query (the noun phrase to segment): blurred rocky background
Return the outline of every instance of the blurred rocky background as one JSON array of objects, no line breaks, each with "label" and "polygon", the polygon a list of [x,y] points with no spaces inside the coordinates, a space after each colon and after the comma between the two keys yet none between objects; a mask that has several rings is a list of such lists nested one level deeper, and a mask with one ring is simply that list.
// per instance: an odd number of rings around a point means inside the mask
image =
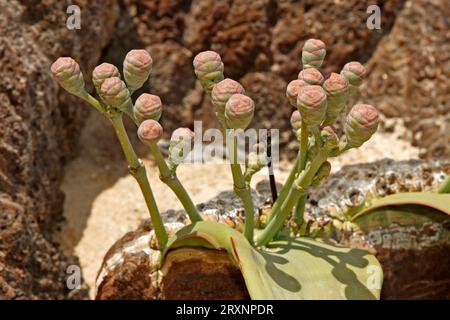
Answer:
[{"label": "blurred rocky background", "polygon": [[83,7],[85,21],[91,21],[90,27],[81,32],[72,32],[66,28],[66,8],[72,1],[2,1],[0,3],[0,235],[0,299],[51,298],[77,298],[86,297],[85,290],[68,291],[66,284],[66,268],[72,264],[79,265],[77,258],[65,256],[53,241],[52,236],[56,223],[62,219],[64,195],[60,188],[63,172],[63,164],[73,153],[88,110],[74,97],[59,89],[49,73],[49,67],[52,61],[60,56],[71,55],[80,62],[86,72],[93,69],[100,58],[102,50],[111,39],[118,14],[118,6],[114,1],[96,2],[86,2]]},{"label": "blurred rocky background", "polygon": [[[260,0],[253,1],[241,0],[143,1],[125,0],[120,3],[121,11],[114,39],[105,51],[105,59],[120,65],[127,50],[143,46],[153,55],[155,64],[150,90],[160,95],[167,106],[164,114],[165,128],[171,131],[179,125],[192,126],[193,119],[201,119],[211,126],[215,125],[211,104],[194,80],[191,61],[198,52],[211,49],[221,53],[225,66],[225,75],[241,82],[258,107],[253,127],[289,129],[288,117],[292,111],[285,98],[285,89],[289,81],[295,79],[300,69],[300,56],[304,41],[312,37],[320,38],[327,44],[327,56],[322,70],[326,77],[332,72],[339,72],[343,65],[353,59],[368,65],[369,73],[359,100],[376,105],[387,118],[401,118],[408,130],[405,139],[422,148],[421,157],[450,156],[450,79],[450,27],[448,2],[444,0],[327,1],[307,0],[302,1]],[[377,4],[381,10],[381,30],[369,30],[366,25],[368,5]],[[290,138],[285,129],[283,142]]]},{"label": "blurred rocky background", "polygon": [[[326,77],[331,72],[338,72],[347,61],[357,60],[367,65],[369,73],[357,100],[373,104],[382,112],[384,120],[376,146],[368,146],[363,155],[353,156],[360,162],[373,160],[372,149],[380,156],[393,151],[406,157],[450,158],[450,7],[447,0],[298,0],[154,0],[148,1],[126,0],[89,1],[51,0],[0,0],[0,299],[43,298],[88,298],[86,286],[71,292],[66,285],[66,266],[80,263],[91,287],[105,250],[129,228],[134,228],[141,216],[145,217],[145,207],[134,205],[141,201],[133,181],[128,179],[125,165],[108,124],[78,99],[67,94],[53,82],[48,71],[51,63],[59,56],[71,56],[79,62],[87,81],[94,66],[106,60],[120,66],[129,49],[146,48],[153,56],[154,66],[151,82],[142,90],[160,95],[165,106],[162,122],[167,134],[179,126],[192,126],[194,120],[203,120],[204,127],[216,126],[211,106],[194,77],[192,59],[198,52],[211,49],[220,53],[225,63],[225,75],[241,82],[258,107],[251,127],[280,128],[283,145],[289,147],[290,134],[289,117],[292,110],[285,98],[285,87],[300,71],[300,53],[305,40],[312,37],[322,39],[329,49],[322,70]],[[215,195],[199,189],[208,181],[190,179],[191,171],[183,174],[196,201],[204,201]],[[71,3],[81,7],[81,30],[68,30],[66,9]],[[369,30],[366,25],[368,5],[377,4],[381,9],[381,30]],[[118,191],[128,192],[121,203],[114,203]],[[169,198],[161,207],[165,210],[171,208],[176,201]],[[102,219],[88,221],[100,211]],[[106,206],[95,201],[103,196]],[[132,216],[129,225],[122,219]],[[214,175],[227,177],[221,170]],[[199,179],[206,179],[198,168]]]}]

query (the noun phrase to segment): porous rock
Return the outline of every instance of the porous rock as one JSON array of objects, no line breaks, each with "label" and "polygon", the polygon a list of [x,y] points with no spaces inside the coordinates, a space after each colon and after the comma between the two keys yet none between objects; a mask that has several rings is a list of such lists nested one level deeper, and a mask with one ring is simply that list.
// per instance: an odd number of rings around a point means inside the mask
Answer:
[{"label": "porous rock", "polygon": [[[169,267],[165,267],[162,275],[157,272],[158,251],[151,249],[151,240],[154,236],[149,220],[135,231],[127,234],[110,249],[105,257],[97,279],[97,299],[105,299],[120,298],[124,295],[140,299],[186,298],[199,299],[221,299],[225,291],[231,295],[226,298],[246,297],[247,292],[237,269],[232,265],[230,259],[226,264],[225,253],[221,252],[204,254],[205,249],[193,249],[193,256],[187,258],[185,253],[174,254],[184,262],[169,263]],[[397,246],[393,240],[388,246],[370,242],[370,236],[355,232],[346,239],[342,239],[337,235],[327,241],[337,242],[352,247],[366,249],[376,255],[383,267],[384,279],[382,299],[448,299],[450,290],[450,275],[448,265],[450,243],[446,240],[429,241],[434,232],[426,225],[418,226],[423,232],[413,233],[414,238],[410,246]],[[347,166],[326,180],[323,186],[312,192],[308,200],[305,213],[308,223],[320,221],[330,217],[330,211],[345,210],[352,197],[348,190],[356,190],[369,199],[399,192],[435,190],[450,172],[450,163],[445,160],[422,161],[416,160],[396,162],[386,159],[368,164]],[[198,206],[204,216],[210,219],[226,223],[230,220],[237,221],[236,226],[241,225],[238,199],[230,192],[223,192],[208,202]],[[260,214],[264,213],[270,193],[267,181],[257,184],[254,197],[261,209]],[[171,233],[182,226],[186,218],[184,211],[169,211],[168,226],[172,226]],[[392,226],[384,230],[372,230],[392,239],[398,238],[399,226]],[[214,283],[206,285],[192,270],[191,264],[196,264],[198,269],[206,272],[208,281]],[[130,278],[133,283],[144,283],[148,285],[139,294],[135,291],[129,292],[136,284],[126,286]],[[215,269],[209,265],[217,259],[217,273],[208,271]],[[210,288],[209,295],[200,289],[196,294],[198,287]],[[152,272],[136,272],[146,268]],[[211,259],[214,254],[220,255]],[[220,288],[216,282],[224,286]]]},{"label": "porous rock", "polygon": [[448,33],[450,22],[447,17],[450,13],[450,7],[446,0],[418,0],[406,2],[390,32],[378,45],[368,63],[368,78],[362,88],[361,99],[378,107],[381,112],[389,117],[398,117],[402,118],[411,135],[411,142],[422,149],[421,156],[426,158],[450,156],[450,89],[450,81],[449,77],[450,67],[450,37]]},{"label": "porous rock", "polygon": [[[296,138],[291,134],[288,117],[293,110],[285,97],[285,90],[288,82],[296,77],[301,68],[301,52],[304,42],[310,38],[320,38],[326,43],[328,52],[322,72],[326,75],[338,71],[350,60],[359,60],[366,62],[371,56],[384,34],[388,33],[401,9],[404,1],[396,0],[362,1],[358,0],[334,2],[327,1],[225,0],[202,0],[182,1],[176,0],[143,2],[135,0],[123,0],[120,20],[115,38],[110,46],[105,58],[120,66],[127,51],[137,47],[145,47],[154,57],[155,67],[149,87],[145,88],[160,96],[166,107],[162,120],[167,137],[176,127],[188,125],[192,127],[194,120],[202,120],[204,128],[218,127],[210,100],[196,83],[192,63],[193,57],[202,50],[215,50],[221,55],[225,65],[225,75],[243,83],[248,94],[257,100],[255,117],[250,127],[281,129],[281,141],[283,145]],[[382,10],[382,33],[366,28],[367,6],[377,4]],[[270,122],[264,117],[270,113]]]},{"label": "porous rock", "polygon": [[[79,62],[85,74],[89,74],[99,59],[102,49],[109,40],[118,11],[114,1],[78,3],[81,10],[82,30],[69,30],[66,26],[67,15],[66,10],[74,1],[0,1],[0,182],[0,299],[48,299],[87,298],[87,293],[83,284],[79,290],[69,290],[66,283],[68,265],[78,265],[77,258],[65,256],[52,240],[52,232],[62,217],[62,205],[64,196],[59,187],[62,177],[64,160],[71,156],[88,109],[80,100],[65,93],[50,77],[50,65],[58,56],[71,56]],[[93,26],[83,28],[88,21],[96,21]]]}]

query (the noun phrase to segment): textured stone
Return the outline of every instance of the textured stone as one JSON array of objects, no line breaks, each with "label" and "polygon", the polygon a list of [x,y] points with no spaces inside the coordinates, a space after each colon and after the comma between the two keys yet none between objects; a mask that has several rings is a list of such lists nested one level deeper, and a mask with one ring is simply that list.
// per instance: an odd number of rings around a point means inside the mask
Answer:
[{"label": "textured stone", "polygon": [[[183,248],[169,252],[164,267],[160,270],[156,269],[160,253],[152,247],[154,236],[150,222],[147,220],[136,230],[128,233],[120,239],[110,248],[105,256],[97,278],[96,300],[125,299],[151,300],[155,299],[196,300],[213,299],[224,300],[249,299],[242,274],[229,258],[227,252],[197,248]],[[167,225],[170,233],[172,225],[175,231],[184,225],[180,223],[172,223]]]},{"label": "textured stone", "polygon": [[[51,233],[62,218],[63,193],[59,190],[64,159],[71,155],[88,109],[80,100],[62,92],[51,78],[49,69],[52,62],[59,56],[71,56],[78,60],[85,74],[91,72],[100,56],[102,48],[107,44],[118,12],[113,2],[97,4],[79,3],[82,11],[82,30],[72,31],[66,28],[66,8],[72,1],[0,1],[0,77],[0,193],[0,299],[20,299],[83,298],[87,296],[84,289],[70,292],[66,285],[66,269],[69,264],[77,264],[75,257],[65,257],[52,241]],[[88,28],[83,28],[89,21],[96,21]]]},{"label": "textured stone", "polygon": [[228,255],[225,251],[212,250],[199,248],[181,248],[167,253],[166,262],[161,270],[163,277],[161,284],[161,299],[176,300],[198,299],[205,300],[215,299],[220,300],[241,300],[250,298],[246,289],[243,277],[238,267],[231,262]]},{"label": "textured stone", "polygon": [[450,156],[450,44],[450,22],[447,18],[450,14],[450,7],[446,0],[419,0],[417,1],[407,1],[397,18],[391,31],[379,44],[368,64],[369,75],[362,88],[362,100],[378,107],[382,113],[389,117],[402,117],[407,127],[413,134],[412,143],[424,149],[422,156],[427,157],[439,157]]},{"label": "textured stone", "polygon": [[[215,50],[220,53],[225,64],[225,76],[240,81],[248,80],[251,74],[260,73],[267,76],[263,81],[268,84],[275,79],[275,84],[264,88],[258,85],[245,87],[249,94],[258,97],[257,110],[264,108],[274,115],[270,125],[282,130],[282,144],[293,138],[289,133],[289,124],[283,116],[290,113],[290,107],[280,90],[282,81],[286,81],[282,93],[289,81],[295,79],[300,69],[300,57],[304,41],[310,38],[319,38],[327,45],[327,55],[321,70],[326,78],[332,72],[339,72],[345,63],[354,60],[367,64],[369,71],[368,78],[363,86],[360,102],[369,103],[379,108],[385,116],[405,118],[407,127],[414,134],[404,137],[424,149],[422,156],[426,157],[450,155],[449,104],[448,89],[448,36],[449,22],[445,18],[450,10],[446,0],[423,0],[333,1],[229,0],[155,1],[144,3],[134,0],[122,0],[123,8],[117,35],[107,54],[108,59],[120,64],[128,50],[138,47],[145,47],[155,56],[155,64],[161,59],[160,66],[153,74],[151,85],[154,93],[162,95],[163,102],[168,105],[167,116],[163,117],[163,123],[167,133],[181,125],[192,124],[194,119],[202,120],[206,129],[217,125],[209,100],[195,84],[191,61],[195,54],[203,50]],[[365,25],[368,17],[367,6],[377,4],[381,10],[381,30],[371,30]],[[383,125],[381,130],[391,130]],[[258,126],[260,121],[252,121]]]},{"label": "textured stone", "polygon": [[[278,1],[277,15],[277,22],[273,28],[271,49],[274,62],[273,69],[287,80],[292,80],[298,72],[302,48],[305,41],[310,38],[318,38],[326,44],[327,54],[322,68],[326,76],[332,72],[338,72],[349,60],[367,61],[383,35],[389,31],[401,7],[403,1],[341,1],[337,2],[329,1]],[[383,32],[374,32],[366,27],[367,14],[366,10],[369,5],[378,5],[382,13],[382,24]]]},{"label": "textured stone", "polygon": [[[162,271],[163,276],[155,281],[156,265],[159,253],[151,246],[154,235],[148,220],[135,231],[128,233],[109,250],[104,259],[97,281],[98,299],[110,299],[121,298],[129,295],[139,299],[187,298],[190,294],[192,299],[211,298],[223,298],[224,291],[229,293],[232,298],[245,298],[247,293],[235,269],[225,263],[222,257],[214,257],[217,261],[217,273],[211,272],[211,256],[186,261],[186,267],[172,263],[173,270],[168,267]],[[450,164],[447,160],[437,161],[407,161],[395,162],[388,159],[367,164],[347,166],[327,180],[323,186],[313,191],[308,200],[305,213],[308,221],[312,223],[322,221],[321,217],[329,217],[330,210],[342,209],[350,201],[348,191],[356,190],[365,195],[378,196],[407,191],[433,191],[450,172]],[[376,255],[383,267],[384,279],[382,299],[448,299],[450,286],[449,259],[448,253],[449,247],[448,242],[430,242],[420,234],[415,235],[419,247],[399,248],[392,246],[371,246],[366,239],[355,233],[348,239],[340,239],[338,235],[326,241],[339,242],[352,247],[367,249]],[[224,192],[207,202],[198,206],[205,218],[227,223],[230,219],[240,225],[240,216],[236,196],[231,192]],[[193,264],[197,264],[199,270],[203,270],[209,281],[213,282],[217,279],[226,280],[222,291],[205,295],[205,291],[195,289],[197,285],[214,289],[214,283],[203,282],[192,272]],[[264,200],[269,197],[270,191],[267,182],[261,182],[255,189],[255,201],[260,204],[260,216],[265,214],[267,207]],[[173,232],[182,226],[184,212],[179,210],[178,214],[171,212],[168,226],[175,227],[168,230]],[[137,297],[127,287],[134,288],[139,282],[148,284]],[[399,233],[398,226],[385,230],[387,235],[392,237]],[[429,235],[433,235],[425,224],[421,228]],[[141,273],[136,270],[145,271],[145,266],[150,266],[149,271]],[[183,261],[186,254],[180,253],[179,258]],[[201,250],[193,255],[202,256]],[[133,281],[127,286],[129,280]],[[417,264],[419,260],[424,262]]]},{"label": "textured stone", "polygon": [[[273,125],[275,124],[283,124],[283,127],[290,123],[289,121],[291,114],[294,109],[288,102],[285,94],[287,83],[280,77],[274,73],[266,72],[251,72],[253,73],[248,73],[240,80],[246,91],[246,92],[255,102],[256,107],[255,110],[254,119],[249,127],[250,128],[281,128]],[[283,142],[286,142],[293,137],[290,129],[289,131],[280,131],[281,137]]]},{"label": "textured stone", "polygon": [[[149,50],[155,61],[152,80],[140,90],[160,95],[165,106],[162,119],[167,136],[178,126],[192,126],[194,119],[203,120],[205,129],[217,125],[211,104],[195,80],[191,59],[202,50],[218,50],[225,63],[225,75],[243,83],[248,93],[256,102],[256,116],[250,126],[280,128],[282,143],[293,138],[288,120],[292,109],[284,96],[286,84],[296,77],[300,67],[300,52],[305,40],[312,37],[322,39],[329,49],[322,70],[325,76],[338,71],[349,60],[358,60],[368,65],[368,78],[362,88],[361,101],[375,105],[388,117],[402,117],[413,134],[412,142],[425,150],[423,156],[450,156],[448,60],[449,7],[446,0],[313,1],[269,0],[159,0],[151,1],[121,0],[117,32],[112,32],[119,11],[113,0],[96,4],[83,1],[0,1],[0,72],[2,79],[0,86],[0,264],[0,297],[15,298],[43,298],[68,297],[64,282],[66,259],[51,242],[51,233],[61,216],[62,194],[59,190],[63,161],[72,154],[88,106],[63,91],[50,79],[48,71],[51,62],[59,56],[70,55],[78,61],[87,76],[99,60],[103,47],[108,47],[102,59],[114,63],[120,68],[126,53],[131,49],[144,48]],[[82,30],[72,31],[65,28],[68,4],[79,4],[82,10]],[[382,14],[382,31],[372,31],[365,27],[368,4],[379,4]]]},{"label": "textured stone", "polygon": [[[249,95],[257,99],[256,118],[252,123],[253,127],[270,127],[281,129],[282,144],[292,138],[288,120],[292,109],[285,97],[286,83],[295,78],[301,68],[300,61],[301,51],[304,41],[312,37],[320,38],[326,43],[328,51],[324,66],[324,73],[337,72],[351,59],[367,61],[383,35],[389,31],[402,5],[402,0],[372,1],[318,1],[232,0],[153,1],[144,3],[134,0],[123,0],[121,16],[116,37],[107,52],[106,58],[120,66],[127,50],[145,46],[154,57],[155,68],[150,83],[152,93],[160,95],[166,107],[162,120],[167,135],[178,126],[192,126],[194,119],[202,121],[205,128],[218,126],[209,99],[195,83],[192,60],[197,53],[204,50],[214,50],[221,54],[225,67],[225,76],[242,82]],[[383,33],[369,30],[366,26],[368,4],[378,4],[382,10]]]},{"label": "textured stone", "polygon": [[[331,237],[342,245],[367,249],[376,255],[383,268],[384,278],[382,293],[382,299],[450,299],[450,271],[448,267],[450,245],[448,228],[450,219],[446,218],[443,223],[437,223],[430,220],[422,224],[413,225],[409,224],[392,223],[387,227],[377,227],[368,231],[344,232],[334,232]],[[450,161],[446,159],[423,161],[415,160],[395,162],[387,159],[382,161],[358,165],[347,166],[323,182],[322,187],[312,192],[306,207],[306,218],[313,225],[327,220],[331,217],[339,217],[353,206],[358,204],[364,198],[367,202],[371,199],[401,192],[426,192],[435,191],[438,187],[450,173]]]}]

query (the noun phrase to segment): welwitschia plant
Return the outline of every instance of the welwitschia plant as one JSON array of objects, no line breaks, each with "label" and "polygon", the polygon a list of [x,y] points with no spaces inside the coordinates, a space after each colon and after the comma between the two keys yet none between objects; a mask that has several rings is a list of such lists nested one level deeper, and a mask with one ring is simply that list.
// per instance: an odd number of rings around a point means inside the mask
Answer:
[{"label": "welwitschia plant", "polygon": [[[299,225],[303,225],[303,214],[308,191],[318,186],[330,173],[331,167],[328,158],[338,156],[349,149],[359,147],[373,135],[378,125],[378,112],[373,106],[361,104],[348,108],[349,95],[358,88],[366,72],[364,67],[355,61],[347,64],[340,74],[333,73],[326,81],[319,70],[326,54],[325,45],[319,40],[312,39],[305,42],[302,55],[303,69],[295,80],[288,84],[286,93],[289,103],[296,109],[292,114],[291,123],[299,143],[298,157],[265,223],[255,224],[255,205],[251,196],[250,182],[254,174],[267,164],[265,153],[266,145],[261,141],[251,147],[243,169],[238,159],[238,133],[246,129],[253,119],[255,104],[238,82],[224,77],[224,66],[218,53],[211,51],[200,52],[193,61],[195,75],[210,98],[226,141],[235,192],[242,202],[245,215],[243,233],[216,222],[204,221],[176,175],[176,170],[190,153],[194,139],[194,133],[185,127],[173,131],[169,145],[169,157],[165,159],[157,144],[164,132],[159,120],[163,109],[161,98],[144,92],[133,104],[131,95],[147,81],[152,69],[152,59],[146,50],[133,50],[128,53],[123,64],[123,82],[118,68],[105,62],[94,69],[92,80],[99,98],[95,98],[85,91],[83,76],[77,63],[72,58],[60,58],[51,66],[52,73],[63,88],[91,104],[111,121],[129,165],[130,172],[136,179],[143,193],[155,230],[163,264],[166,251],[182,246],[199,246],[227,251],[232,259],[241,270],[251,297],[257,299],[279,298],[304,299],[322,298],[337,299],[364,299],[379,298],[382,279],[381,267],[375,257],[364,251],[332,246],[316,240],[280,232],[291,215]],[[124,114],[132,119],[138,127],[138,138],[148,146],[156,162],[161,180],[176,194],[192,222],[169,240],[141,159],[137,158],[123,125],[122,118]],[[343,134],[340,138],[332,124],[343,118]],[[369,267],[379,273],[374,279],[367,271]]]}]

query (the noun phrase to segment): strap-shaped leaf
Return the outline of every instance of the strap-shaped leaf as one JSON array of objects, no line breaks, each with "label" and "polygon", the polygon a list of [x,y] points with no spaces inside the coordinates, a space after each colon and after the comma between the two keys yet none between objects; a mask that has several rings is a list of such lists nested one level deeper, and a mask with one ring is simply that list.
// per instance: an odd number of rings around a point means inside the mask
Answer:
[{"label": "strap-shaped leaf", "polygon": [[295,238],[273,242],[267,248],[261,249],[252,247],[242,234],[223,224],[207,221],[202,221],[188,226],[180,230],[175,236],[170,239],[166,250],[162,256],[164,257],[168,250],[186,246],[198,246],[227,251],[235,264],[239,267],[243,275],[249,293],[252,299],[379,299],[382,281],[382,270],[380,264],[374,256],[363,250],[332,246],[309,238]]},{"label": "strap-shaped leaf", "polygon": [[352,217],[352,221],[358,225],[363,230],[367,231],[379,227],[387,228],[395,224],[406,226],[421,225],[428,222],[433,222],[442,223],[450,219],[450,194],[445,194],[418,192],[412,193],[401,193],[388,196],[374,200],[370,206]]},{"label": "strap-shaped leaf", "polygon": [[370,206],[354,216],[354,219],[368,212],[378,208],[388,206],[411,205],[416,205],[420,206],[429,207],[442,212],[450,216],[450,194],[443,194],[427,192],[411,192],[409,193],[400,193],[391,195],[373,200]]}]

